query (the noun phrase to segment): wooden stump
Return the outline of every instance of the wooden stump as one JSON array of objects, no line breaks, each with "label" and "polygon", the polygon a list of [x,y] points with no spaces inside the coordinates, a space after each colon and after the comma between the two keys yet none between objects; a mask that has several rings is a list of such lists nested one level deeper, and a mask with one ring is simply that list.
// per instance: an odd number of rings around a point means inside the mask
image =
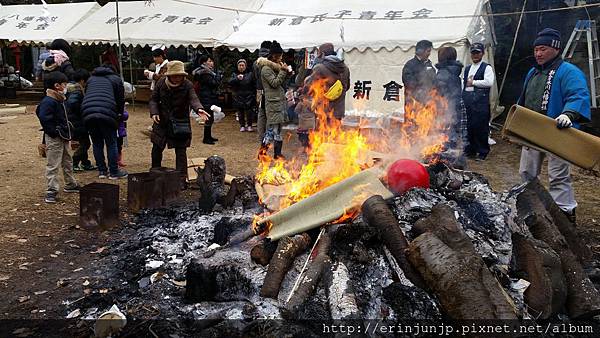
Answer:
[{"label": "wooden stump", "polygon": [[203,169],[197,168],[195,169],[198,174],[197,183],[200,189],[201,195],[199,202],[200,209],[204,211],[211,211],[217,203],[222,204],[228,192],[225,186],[225,181],[226,167],[224,159],[215,155],[205,159],[205,165]]}]

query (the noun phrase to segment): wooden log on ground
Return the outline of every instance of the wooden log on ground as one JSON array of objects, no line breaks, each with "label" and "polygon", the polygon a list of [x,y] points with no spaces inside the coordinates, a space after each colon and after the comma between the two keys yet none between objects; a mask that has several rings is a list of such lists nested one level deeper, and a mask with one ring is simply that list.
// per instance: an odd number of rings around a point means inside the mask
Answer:
[{"label": "wooden log on ground", "polygon": [[292,295],[290,299],[285,305],[282,315],[287,319],[292,319],[296,317],[295,314],[299,313],[302,309],[302,306],[311,298],[322,275],[325,268],[331,268],[331,260],[328,254],[331,246],[331,234],[325,232],[321,237],[313,253],[307,269],[301,279],[296,290]]},{"label": "wooden log on ground", "polygon": [[367,199],[362,206],[362,212],[363,218],[369,225],[378,230],[381,240],[390,251],[403,271],[405,276],[415,285],[421,288],[425,288],[425,283],[419,274],[409,262],[406,256],[406,251],[408,248],[408,242],[405,237],[396,218],[381,195],[376,195]]},{"label": "wooden log on ground", "polygon": [[454,250],[434,234],[430,232],[425,232],[409,244],[408,258],[421,274],[428,286],[437,296],[444,311],[453,319],[517,319],[516,310],[512,301],[478,255],[465,253],[460,251]]},{"label": "wooden log on ground", "polygon": [[524,293],[526,305],[530,308],[529,312],[534,318],[547,319],[551,316],[556,314],[564,307],[567,296],[567,291],[560,258],[554,250],[553,250],[544,242],[515,233],[512,237],[516,274],[531,283]]},{"label": "wooden log on ground", "polygon": [[259,296],[277,299],[281,284],[286,274],[293,264],[295,258],[307,248],[310,242],[310,237],[305,233],[291,237],[287,236],[279,240],[276,252],[271,260]]},{"label": "wooden log on ground", "polygon": [[585,273],[577,257],[570,249],[566,240],[552,221],[552,218],[546,210],[535,191],[527,189],[517,196],[517,209],[519,218],[523,220],[535,238],[544,242],[550,246],[560,257],[563,271],[566,281],[567,293],[567,298],[566,305],[569,316],[574,319],[584,319],[600,314],[600,294],[596,289],[593,284]]},{"label": "wooden log on ground", "polygon": [[592,261],[592,253],[590,248],[585,243],[578,234],[575,226],[557,205],[550,194],[537,178],[527,184],[526,188],[535,191],[540,200],[552,218],[553,222],[564,237],[573,253],[577,256],[582,264],[586,266]]},{"label": "wooden log on ground", "polygon": [[256,245],[252,248],[250,253],[251,257],[254,262],[263,266],[267,266],[271,260],[276,250],[277,246],[277,242],[268,240],[269,239],[263,239]]}]

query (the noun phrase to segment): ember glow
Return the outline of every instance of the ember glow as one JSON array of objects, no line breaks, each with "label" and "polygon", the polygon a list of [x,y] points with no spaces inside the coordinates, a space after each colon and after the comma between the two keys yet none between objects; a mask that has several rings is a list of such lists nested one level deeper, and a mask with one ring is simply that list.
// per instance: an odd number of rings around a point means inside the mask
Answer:
[{"label": "ember glow", "polygon": [[[310,89],[312,96],[311,106],[316,115],[318,128],[309,134],[311,148],[308,150],[305,158],[294,158],[283,160],[275,160],[265,153],[259,154],[259,164],[256,177],[259,184],[284,185],[287,193],[279,202],[279,211],[363,170],[374,165],[371,155],[373,151],[384,152],[394,158],[400,157],[417,159],[430,158],[443,150],[443,145],[447,138],[445,134],[446,120],[439,112],[445,111],[445,102],[435,93],[431,93],[432,100],[426,106],[415,102],[409,105],[404,117],[405,122],[397,127],[376,129],[381,133],[367,137],[362,133],[363,129],[344,129],[341,122],[333,117],[333,112],[328,109],[328,102],[324,95],[327,90],[326,79],[314,82]],[[359,210],[348,210],[342,218],[346,220],[355,217]]]}]

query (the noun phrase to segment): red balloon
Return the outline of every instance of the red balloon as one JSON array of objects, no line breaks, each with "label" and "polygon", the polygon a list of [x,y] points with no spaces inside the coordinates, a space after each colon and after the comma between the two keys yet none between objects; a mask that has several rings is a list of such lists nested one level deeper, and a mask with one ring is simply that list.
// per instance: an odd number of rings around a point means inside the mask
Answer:
[{"label": "red balloon", "polygon": [[397,194],[402,194],[415,187],[419,187],[428,189],[430,186],[430,178],[427,169],[420,163],[418,161],[406,159],[402,159],[394,162],[389,168],[387,174],[387,182],[390,189]]}]

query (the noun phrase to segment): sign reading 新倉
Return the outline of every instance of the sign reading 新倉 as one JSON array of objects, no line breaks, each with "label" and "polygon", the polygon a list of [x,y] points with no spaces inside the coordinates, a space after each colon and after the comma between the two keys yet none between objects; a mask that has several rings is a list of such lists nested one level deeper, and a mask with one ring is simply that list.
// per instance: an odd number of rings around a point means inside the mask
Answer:
[{"label": "sign reading \u65b0\u5009", "polygon": [[328,13],[317,14],[312,16],[299,16],[291,18],[281,17],[277,17],[270,20],[268,24],[270,26],[279,26],[286,23],[289,25],[299,25],[305,23],[314,23],[324,21],[328,19],[347,19],[370,20],[378,19],[385,20],[413,19],[428,18],[431,13],[434,11],[426,8],[422,8],[416,11],[406,12],[403,10],[390,10],[384,13],[378,15],[378,12],[374,11],[363,11],[354,13],[350,10],[341,10],[328,17]]},{"label": "sign reading \u65b0\u5009", "polygon": [[[165,15],[158,13],[151,15],[146,15],[140,16],[136,18],[129,16],[120,18],[119,25],[135,24],[146,23],[154,22],[163,24],[167,24],[180,23],[186,25],[206,25],[214,20],[210,17],[203,17],[201,18],[189,16],[169,15]],[[112,17],[105,22],[107,24],[117,24],[117,17]]]},{"label": "sign reading \u65b0\u5009", "polygon": [[56,16],[26,16],[15,14],[12,15],[0,17],[0,27],[13,24],[20,30],[32,28],[35,30],[41,31],[45,30],[54,22],[59,18]]},{"label": "sign reading \u65b0\u5009", "polygon": [[[354,93],[352,97],[357,100],[370,100],[370,94],[372,87],[372,80],[359,80],[354,82],[353,91]],[[381,86],[384,88],[385,92],[382,98],[383,101],[400,101],[400,89],[404,87],[395,81],[393,80]]]}]

